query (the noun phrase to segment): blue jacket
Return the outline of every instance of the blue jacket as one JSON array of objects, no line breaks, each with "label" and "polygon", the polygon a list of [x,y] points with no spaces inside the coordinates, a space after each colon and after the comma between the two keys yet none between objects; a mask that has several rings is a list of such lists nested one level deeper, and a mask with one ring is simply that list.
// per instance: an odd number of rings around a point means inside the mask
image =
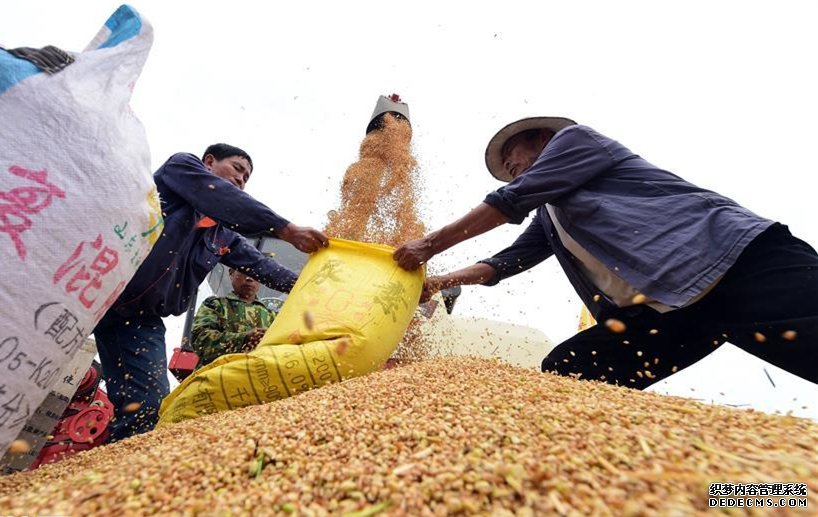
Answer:
[{"label": "blue jacket", "polygon": [[[185,152],[174,155],[154,173],[154,180],[160,196],[165,228],[157,242],[111,309],[123,315],[139,314],[165,316],[182,314],[187,310],[191,296],[218,262],[244,272],[266,285],[280,291],[289,292],[298,275],[259,252],[238,233],[251,234],[269,233],[287,225],[289,222],[230,183],[212,174],[196,156]],[[198,223],[206,215],[216,222],[216,226],[196,227]]]},{"label": "blue jacket", "polygon": [[[595,316],[614,306],[582,273],[575,259],[560,242],[545,206],[550,203],[566,232],[610,270],[647,296],[672,307],[683,306],[722,276],[735,262],[748,243],[773,223],[742,207],[732,200],[694,185],[649,163],[619,143],[584,126],[570,126],[557,133],[549,142],[533,165],[509,184],[488,195],[484,201],[509,217],[512,223],[520,224],[529,212],[536,209],[536,213],[528,228],[510,247],[485,261],[498,271],[491,284],[526,270],[554,254],[584,303]],[[595,294],[600,294],[599,302],[594,301]]]}]

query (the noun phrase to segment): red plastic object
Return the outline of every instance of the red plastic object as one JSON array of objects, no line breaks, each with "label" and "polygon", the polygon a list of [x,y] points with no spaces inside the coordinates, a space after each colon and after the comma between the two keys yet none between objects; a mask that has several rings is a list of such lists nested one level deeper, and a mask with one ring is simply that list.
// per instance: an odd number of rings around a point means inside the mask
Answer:
[{"label": "red plastic object", "polygon": [[194,371],[199,361],[199,357],[195,352],[176,347],[169,362],[168,368],[175,377],[181,382]]}]

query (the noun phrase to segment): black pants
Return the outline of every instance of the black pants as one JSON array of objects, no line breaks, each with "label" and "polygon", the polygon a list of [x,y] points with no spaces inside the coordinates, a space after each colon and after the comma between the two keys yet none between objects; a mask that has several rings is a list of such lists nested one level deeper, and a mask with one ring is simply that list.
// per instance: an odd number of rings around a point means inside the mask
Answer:
[{"label": "black pants", "polygon": [[[582,379],[592,379],[642,389],[698,361],[727,341],[760,358],[809,381],[818,383],[818,254],[806,243],[792,236],[785,225],[775,224],[752,241],[712,291],[699,301],[687,307],[662,314],[646,306],[629,307],[601,317],[603,321],[560,344],[543,360],[542,369],[563,375],[580,374]],[[624,322],[626,329],[623,333],[614,333],[603,324],[605,318],[614,318]]]}]

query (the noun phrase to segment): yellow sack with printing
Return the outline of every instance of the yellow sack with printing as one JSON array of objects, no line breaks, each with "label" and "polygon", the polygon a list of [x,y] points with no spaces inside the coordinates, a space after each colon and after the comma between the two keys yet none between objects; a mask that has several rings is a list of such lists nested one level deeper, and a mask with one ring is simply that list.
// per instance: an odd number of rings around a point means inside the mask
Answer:
[{"label": "yellow sack with printing", "polygon": [[363,375],[382,368],[404,335],[419,301],[424,279],[424,270],[409,272],[401,269],[393,259],[391,247],[336,239],[331,239],[329,247],[312,254],[278,315],[255,350],[249,353],[224,355],[191,375],[162,401],[159,426],[221,411],[278,400],[327,384]]}]

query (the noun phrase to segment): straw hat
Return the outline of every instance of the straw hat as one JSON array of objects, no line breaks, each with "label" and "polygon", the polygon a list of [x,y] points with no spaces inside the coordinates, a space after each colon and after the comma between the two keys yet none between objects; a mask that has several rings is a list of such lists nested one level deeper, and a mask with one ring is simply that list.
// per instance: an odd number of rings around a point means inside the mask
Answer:
[{"label": "straw hat", "polygon": [[505,144],[510,138],[519,133],[532,129],[549,129],[555,133],[567,127],[578,124],[570,119],[559,117],[531,117],[522,119],[507,125],[495,134],[488,144],[485,154],[485,159],[487,167],[492,175],[499,180],[505,182],[509,182],[513,179],[504,168],[503,163],[502,151]]}]

